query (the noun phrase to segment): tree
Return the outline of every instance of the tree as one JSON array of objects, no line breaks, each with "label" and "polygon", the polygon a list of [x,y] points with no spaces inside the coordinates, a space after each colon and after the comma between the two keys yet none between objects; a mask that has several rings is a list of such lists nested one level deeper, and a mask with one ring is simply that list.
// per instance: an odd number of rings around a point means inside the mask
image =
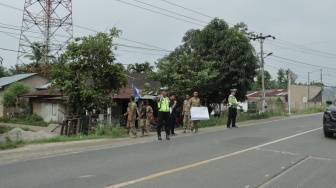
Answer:
[{"label": "tree", "polygon": [[[258,67],[257,63],[258,59],[254,49],[245,33],[236,28],[230,28],[226,22],[216,18],[211,21],[205,28],[196,30],[194,29],[187,31],[182,40],[183,44],[177,47],[174,52],[163,58],[157,63],[158,71],[162,73],[156,76],[157,79],[161,81],[162,84],[167,84],[176,86],[185,84],[183,83],[189,80],[189,84],[196,83],[191,90],[198,90],[200,94],[207,93],[205,99],[208,104],[211,101],[218,100],[218,102],[228,97],[230,93],[230,89],[234,87],[238,89],[237,98],[240,100],[245,100],[247,91],[250,89]],[[207,79],[207,87],[201,84],[195,77],[190,77],[176,67],[174,61],[181,61],[177,58],[184,54],[196,58],[199,63],[193,65],[195,68],[204,66],[200,63],[207,62],[212,62],[207,75],[212,77],[211,81]],[[164,71],[165,66],[173,66],[173,72]],[[172,80],[176,83],[170,83],[173,75],[179,78]],[[213,77],[212,73],[217,71],[220,73]],[[195,72],[201,70],[197,68]],[[206,74],[201,71],[201,75]],[[186,91],[181,86],[182,91]],[[211,88],[208,87],[210,84]]]},{"label": "tree", "polygon": [[[277,74],[278,76],[277,75],[278,87],[280,89],[284,89],[288,87],[288,70],[280,69],[279,69]],[[291,84],[295,84],[298,77],[298,75],[296,73],[292,72],[291,79]]]},{"label": "tree", "polygon": [[121,32],[115,28],[111,29],[109,34],[103,33],[97,33],[97,35],[78,38],[76,38],[74,42],[68,45],[65,53],[61,55],[61,58],[59,62],[55,64],[50,73],[53,86],[58,88],[65,97],[65,101],[68,107],[70,114],[77,115],[84,113],[86,109],[90,112],[94,109],[105,108],[113,106],[113,97],[114,93],[119,91],[121,87],[127,85],[127,80],[125,76],[125,70],[123,66],[115,62],[115,55],[112,50],[114,38],[119,36]]},{"label": "tree", "polygon": [[[274,82],[272,82],[272,78],[269,72],[265,70],[264,71],[264,83],[265,89],[273,89],[277,86],[274,87]],[[256,91],[257,90],[261,90],[262,88],[262,72],[260,69],[257,73],[256,77],[256,81],[253,84],[252,89]]]},{"label": "tree", "polygon": [[2,77],[6,77],[10,75],[6,68],[2,66],[0,66],[0,79]]},{"label": "tree", "polygon": [[182,101],[185,94],[191,95],[193,91],[203,91],[199,92],[201,98],[210,98],[214,87],[211,83],[219,74],[219,71],[213,70],[214,62],[209,62],[201,60],[197,53],[194,52],[189,54],[185,53],[180,55],[173,60],[172,59],[164,61],[161,61],[158,65],[158,71],[152,74],[152,78],[159,81],[164,85],[169,87],[169,91],[177,96],[180,102]]},{"label": "tree", "polygon": [[2,102],[3,106],[8,107],[18,107],[24,109],[28,109],[28,100],[26,99],[19,98],[20,95],[28,93],[32,90],[31,89],[29,85],[25,83],[21,82],[14,82],[16,83],[12,83],[9,87],[4,93]]},{"label": "tree", "polygon": [[139,63],[131,64],[127,66],[127,71],[133,73],[131,72],[140,73],[149,73],[153,72],[154,66],[150,65],[150,63],[149,62],[145,62],[143,63]]},{"label": "tree", "polygon": [[[39,42],[35,42],[30,46],[32,50],[30,51],[33,53],[23,56],[34,62],[28,63],[30,64],[25,64],[25,68],[26,68],[28,72],[32,73],[36,73],[41,74],[47,76],[51,68],[51,64],[56,61],[56,60],[55,56],[48,55],[49,51],[46,48],[44,44]],[[48,58],[48,62],[47,60]]]},{"label": "tree", "polygon": [[26,65],[25,67],[22,63],[21,65],[17,64],[15,66],[11,66],[8,71],[9,75],[13,75],[20,74],[31,73],[27,70]]}]

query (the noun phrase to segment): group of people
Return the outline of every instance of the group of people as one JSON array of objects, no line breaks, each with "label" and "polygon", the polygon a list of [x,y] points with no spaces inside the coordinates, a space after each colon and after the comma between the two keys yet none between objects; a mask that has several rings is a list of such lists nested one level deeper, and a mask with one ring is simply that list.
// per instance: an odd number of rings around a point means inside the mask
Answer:
[{"label": "group of people", "polygon": [[[158,107],[158,121],[157,132],[158,140],[162,140],[161,129],[165,123],[166,140],[170,140],[170,137],[177,135],[174,131],[177,113],[176,109],[177,105],[177,101],[174,94],[170,94],[168,98],[168,88],[160,88],[161,94],[153,99],[157,103]],[[137,131],[136,133],[135,123],[136,119],[140,120],[141,137],[149,135],[150,131],[150,123],[153,113],[153,108],[150,106],[148,101],[142,101],[141,109],[138,118],[136,118],[136,114],[138,109],[133,96],[131,96],[130,101],[128,105],[127,111],[124,115],[128,115],[128,119],[126,128],[128,133],[132,132],[133,138],[137,138]],[[183,119],[183,133],[191,132],[196,133],[198,132],[198,128],[199,120],[191,120],[191,109],[194,107],[201,107],[201,101],[198,96],[198,92],[196,90],[193,94],[193,97],[187,94],[183,103],[183,109],[182,113]],[[228,99],[229,109],[228,108],[229,113],[228,117],[227,128],[231,128],[231,123],[233,128],[237,128],[236,123],[235,125],[236,120],[238,103],[235,95],[237,91],[236,89],[231,89],[231,94]]]}]

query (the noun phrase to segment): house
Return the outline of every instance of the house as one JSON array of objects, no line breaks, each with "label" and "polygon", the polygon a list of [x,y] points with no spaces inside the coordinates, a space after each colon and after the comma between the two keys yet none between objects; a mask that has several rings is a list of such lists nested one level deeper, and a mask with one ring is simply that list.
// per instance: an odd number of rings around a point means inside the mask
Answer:
[{"label": "house", "polygon": [[[129,73],[128,76],[128,81],[127,85],[123,88],[121,89],[119,93],[115,94],[114,99],[114,100],[117,105],[113,107],[112,108],[112,117],[113,123],[116,123],[122,115],[123,114],[127,111],[127,107],[131,96],[134,95],[132,87],[132,82],[134,77],[134,84],[137,89],[139,89],[140,95],[142,96],[140,100],[149,100],[150,104],[153,108],[154,112],[154,116],[156,116],[156,111],[157,106],[156,103],[150,100],[154,98],[153,95],[156,95],[158,91],[155,90],[160,87],[160,83],[148,78],[150,74],[146,73]],[[148,94],[147,95],[143,92],[147,89],[145,88],[149,88]]]},{"label": "house", "polygon": [[[279,103],[280,102],[276,100],[280,99],[282,102],[282,104],[286,104],[287,100],[288,93],[287,89],[268,89],[270,90],[265,90],[265,98],[267,109],[274,110],[283,110],[284,106]],[[261,110],[262,105],[261,101],[262,97],[262,91],[249,91],[246,96],[247,97],[248,109],[259,110]]]},{"label": "house", "polygon": [[[37,90],[36,87],[39,86],[46,84],[50,81],[49,79],[45,77],[35,73],[31,73],[27,74],[20,74],[7,77],[4,77],[0,78],[0,100],[2,100],[2,97],[5,91],[9,88],[10,84],[17,82],[22,82],[27,84],[31,87],[31,91],[33,91],[33,92]],[[1,104],[0,105],[0,117],[2,117],[14,112],[15,112],[16,109],[12,107],[9,108],[5,107]]]},{"label": "house", "polygon": [[35,92],[21,95],[20,97],[23,98],[27,98],[31,101],[33,113],[35,113],[39,115],[47,122],[62,122],[66,117],[66,106],[62,97],[63,96],[59,91],[59,90],[53,88],[49,88],[50,84],[51,83],[37,87]]}]

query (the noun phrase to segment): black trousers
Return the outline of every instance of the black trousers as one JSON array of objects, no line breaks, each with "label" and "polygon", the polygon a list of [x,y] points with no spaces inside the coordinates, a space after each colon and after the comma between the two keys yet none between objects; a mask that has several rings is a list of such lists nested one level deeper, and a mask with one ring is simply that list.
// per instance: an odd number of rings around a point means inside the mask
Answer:
[{"label": "black trousers", "polygon": [[158,136],[161,136],[161,131],[163,124],[164,121],[165,123],[165,127],[166,135],[169,136],[170,134],[170,129],[169,122],[170,112],[160,112],[159,110],[158,117],[158,123],[157,132]]},{"label": "black trousers", "polygon": [[236,125],[236,124],[237,108],[233,108],[229,107],[229,112],[228,116],[227,127],[230,127],[231,125],[231,121],[232,123],[232,127],[235,127]]},{"label": "black trousers", "polygon": [[172,134],[174,134],[174,130],[176,122],[176,115],[174,115],[170,114],[169,121],[169,125],[171,133]]}]

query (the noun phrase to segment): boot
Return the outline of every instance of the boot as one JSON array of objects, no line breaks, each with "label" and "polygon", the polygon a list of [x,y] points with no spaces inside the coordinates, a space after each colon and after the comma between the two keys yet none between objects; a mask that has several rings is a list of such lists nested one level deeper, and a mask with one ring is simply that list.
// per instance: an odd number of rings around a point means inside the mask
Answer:
[{"label": "boot", "polygon": [[161,136],[158,136],[158,140],[162,140]]},{"label": "boot", "polygon": [[185,130],[181,133],[186,133],[186,129],[183,129]]},{"label": "boot", "polygon": [[170,136],[168,134],[166,137],[166,140],[170,140]]}]

